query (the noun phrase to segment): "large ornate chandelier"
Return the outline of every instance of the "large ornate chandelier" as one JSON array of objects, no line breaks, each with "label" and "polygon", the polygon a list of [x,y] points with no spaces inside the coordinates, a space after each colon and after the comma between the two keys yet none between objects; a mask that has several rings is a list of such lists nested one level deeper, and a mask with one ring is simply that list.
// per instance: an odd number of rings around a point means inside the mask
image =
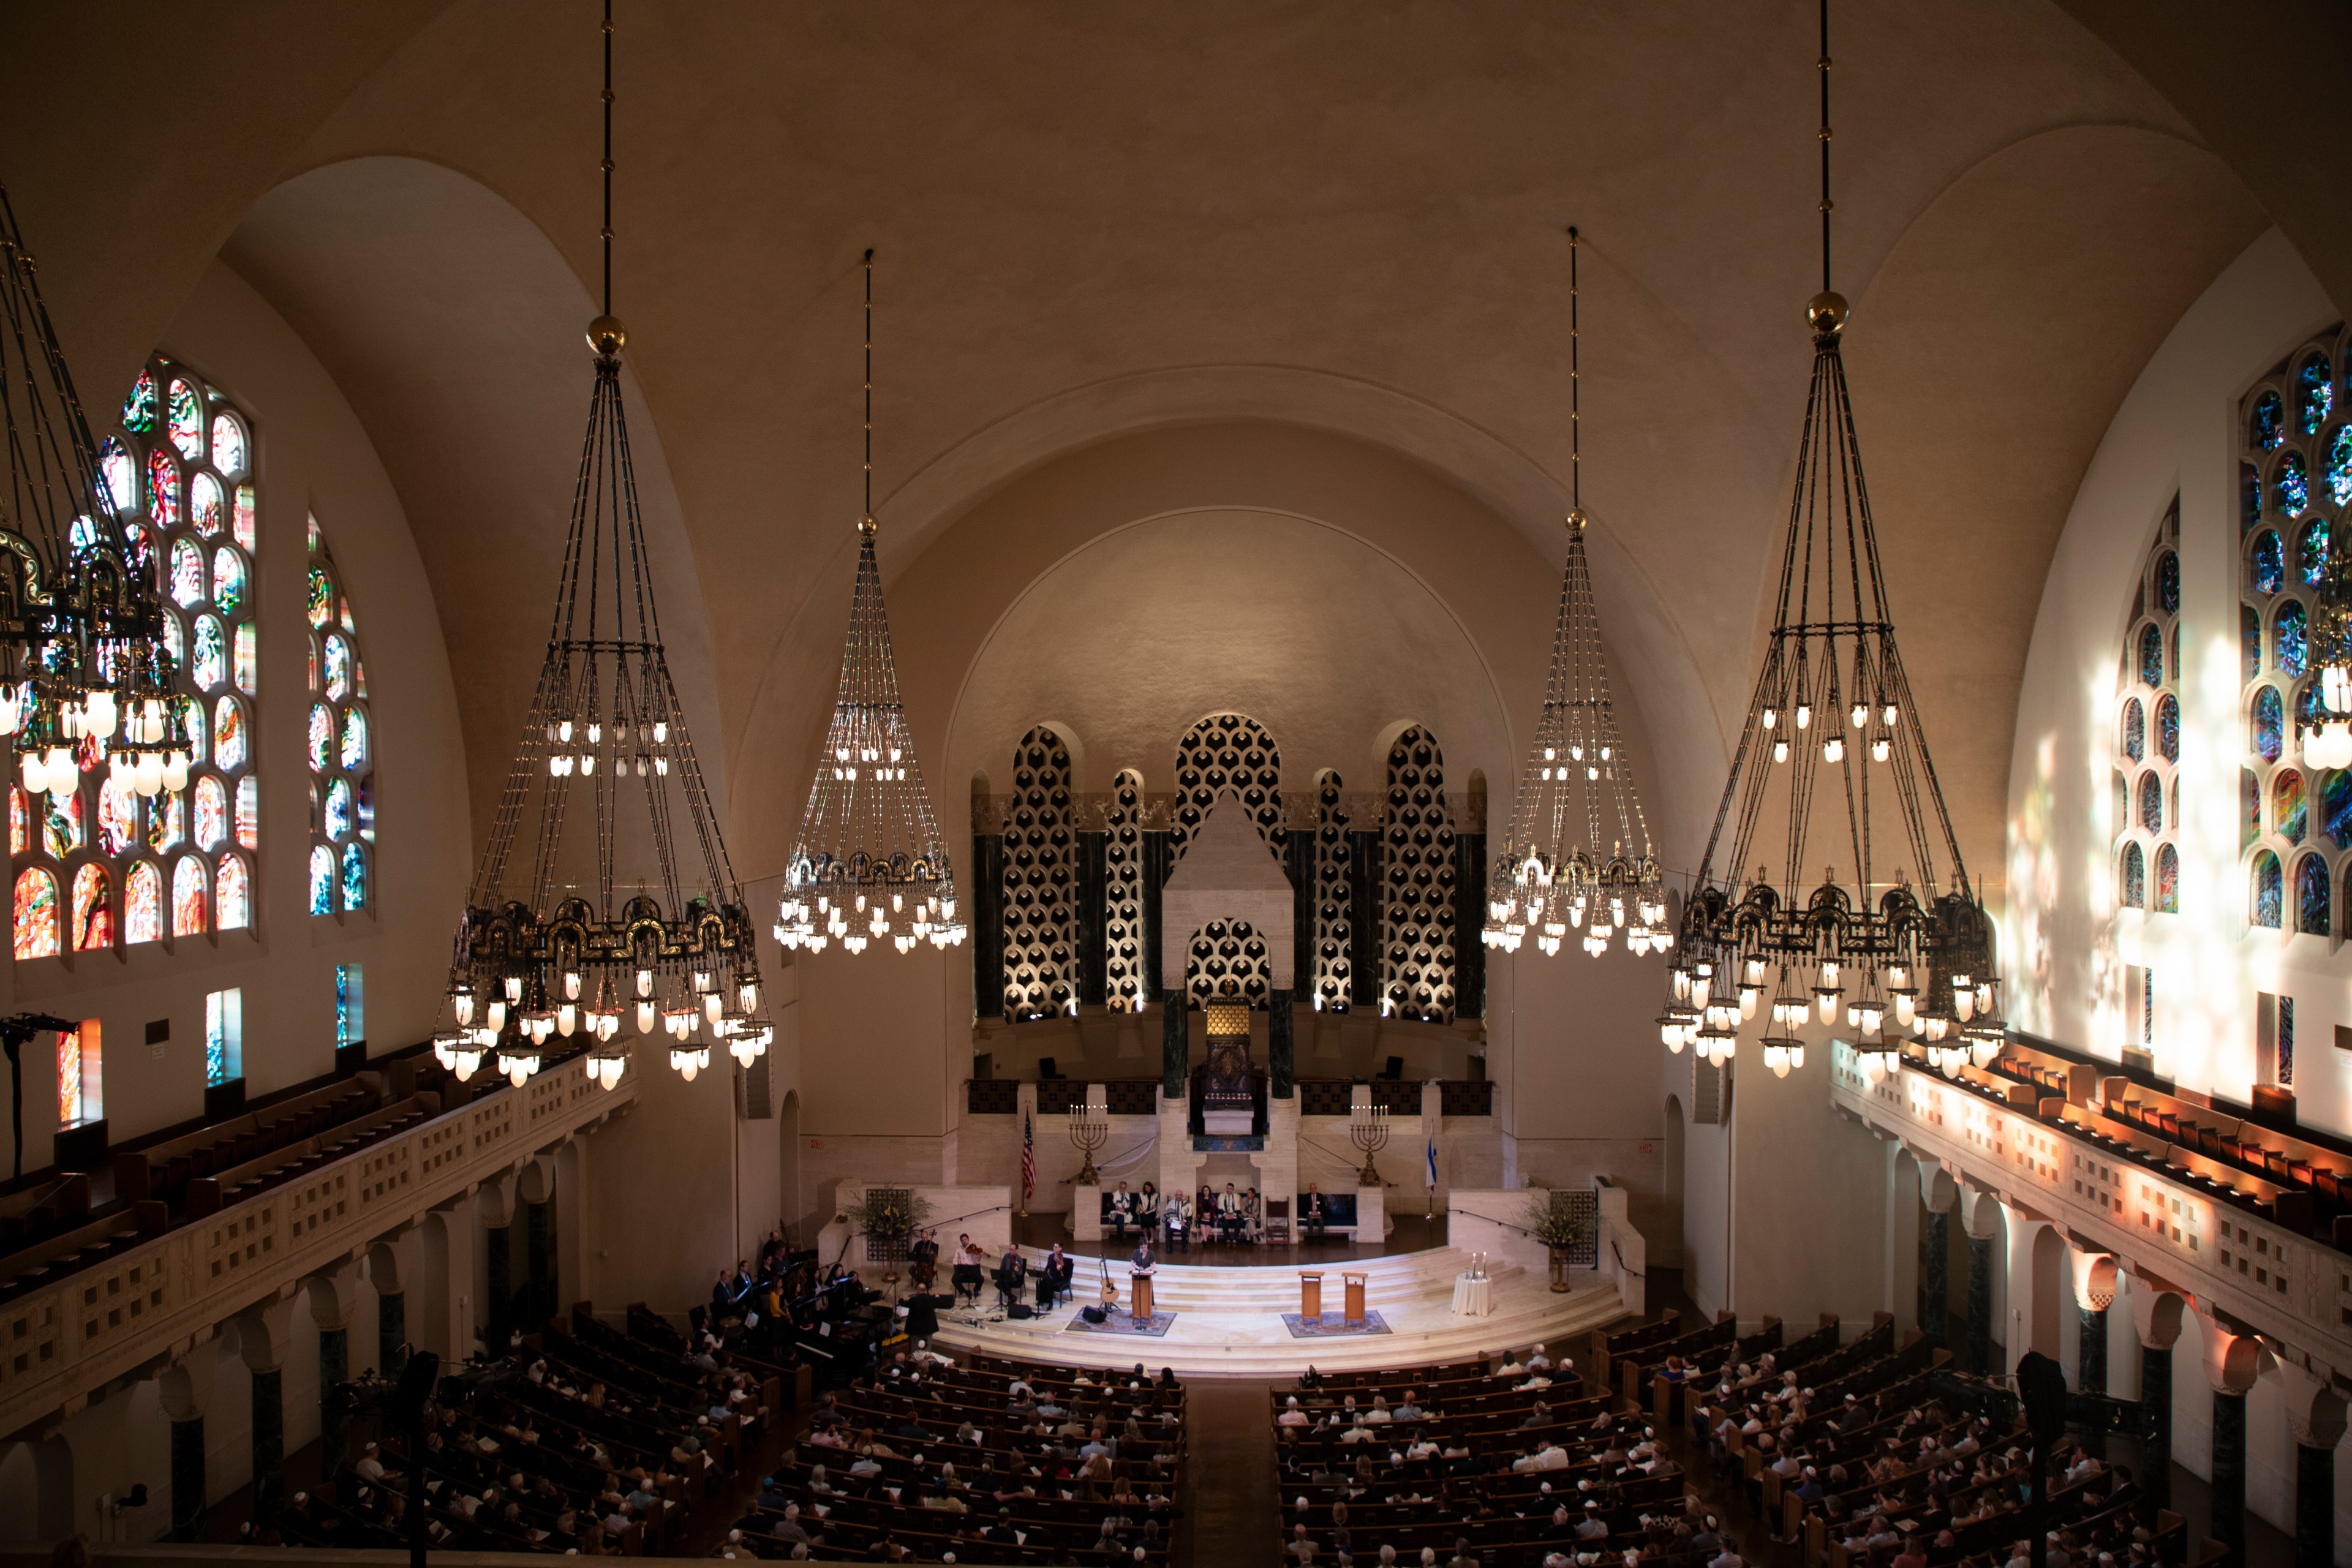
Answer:
[{"label": "large ornate chandelier", "polygon": [[1577,229],[1570,228],[1571,508],[1568,516],[1569,543],[1546,697],[1532,744],[1518,778],[1509,834],[1496,855],[1489,880],[1484,942],[1514,952],[1530,931],[1545,954],[1557,954],[1570,929],[1583,929],[1582,946],[1594,957],[1607,951],[1618,929],[1634,954],[1664,950],[1672,942],[1660,873],[1617,727],[1584,540],[1588,519],[1580,506],[1580,384]]},{"label": "large ornate chandelier", "polygon": [[[1971,890],[1897,650],[1839,347],[1848,301],[1832,290],[1827,4],[1822,5],[1821,53],[1823,289],[1808,307],[1816,352],[1780,572],[1775,624],[1712,835],[1681,922],[1684,945],[1660,1033],[1673,1051],[1691,1045],[1717,1065],[1735,1051],[1738,1028],[1770,999],[1764,1063],[1780,1076],[1804,1062],[1801,1030],[1815,1014],[1825,1030],[1842,1022],[1874,1078],[1895,1063],[1906,1032],[1927,1048],[1933,1065],[1954,1071],[1965,1056],[1989,1061],[2002,1039],[1990,922]],[[1754,859],[1769,802],[1786,806],[1780,882]],[[1818,884],[1805,885],[1816,808],[1828,815],[1832,857]],[[1874,839],[1874,820],[1892,814],[1901,828]]]},{"label": "large ornate chandelier", "polygon": [[[587,329],[595,357],[593,391],[545,661],[456,942],[445,1029],[436,1037],[436,1053],[464,1079],[494,1051],[499,1069],[519,1086],[538,1069],[550,1036],[589,1041],[588,1072],[610,1089],[625,1061],[622,1032],[670,1037],[670,1063],[690,1080],[719,1042],[748,1068],[773,1037],[761,1007],[754,928],[726,853],[665,656],[619,385],[625,328],[611,313],[611,0],[604,11],[604,310]],[[680,795],[700,859],[698,880],[689,884],[673,837],[674,792]],[[652,865],[650,876],[624,888],[615,868],[623,837]],[[531,823],[529,878],[509,896],[506,884],[520,829]],[[573,805],[587,806],[593,843],[566,857],[566,824]],[[625,802],[642,803],[643,828]]]},{"label": "large ornate chandelier", "polygon": [[836,937],[847,952],[861,952],[872,939],[888,937],[900,953],[926,939],[941,949],[964,940],[952,873],[904,717],[877,558],[872,489],[872,251],[865,252],[865,503],[858,523],[859,552],[836,703],[788,869],[775,934],[785,947],[820,951]]},{"label": "large ornate chandelier", "polygon": [[100,470],[99,454],[38,287],[37,269],[4,188],[0,187],[0,423],[5,428],[5,489],[0,492],[0,731],[16,752],[17,779],[29,795],[75,790],[81,772],[103,765],[145,796],[185,786],[189,758],[184,713],[173,692],[175,664],[163,644],[158,562],[148,529],[130,516],[133,496],[118,496]]}]

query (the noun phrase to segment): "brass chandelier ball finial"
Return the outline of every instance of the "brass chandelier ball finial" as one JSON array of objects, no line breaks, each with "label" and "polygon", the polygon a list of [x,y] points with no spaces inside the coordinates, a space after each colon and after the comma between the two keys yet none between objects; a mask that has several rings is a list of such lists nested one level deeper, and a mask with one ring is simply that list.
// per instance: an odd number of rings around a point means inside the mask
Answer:
[{"label": "brass chandelier ball finial", "polygon": [[1581,534],[1589,522],[1588,515],[1580,508],[1574,508],[1567,514],[1566,522],[1572,533]]},{"label": "brass chandelier ball finial", "polygon": [[625,324],[617,318],[610,315],[601,315],[590,322],[586,334],[587,342],[599,357],[617,357],[625,344],[627,334]]},{"label": "brass chandelier ball finial", "polygon": [[1848,319],[1850,307],[1844,297],[1833,291],[1824,291],[1811,299],[1807,309],[1808,320],[1817,334],[1833,334],[1839,332]]}]

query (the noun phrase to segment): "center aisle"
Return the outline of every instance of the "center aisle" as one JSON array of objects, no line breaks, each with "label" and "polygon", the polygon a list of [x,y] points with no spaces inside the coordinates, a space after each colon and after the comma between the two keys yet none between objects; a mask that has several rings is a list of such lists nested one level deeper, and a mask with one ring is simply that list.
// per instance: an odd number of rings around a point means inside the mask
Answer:
[{"label": "center aisle", "polygon": [[1262,1562],[1279,1528],[1280,1501],[1275,1491],[1275,1441],[1267,1417],[1271,1382],[1219,1378],[1192,1382],[1185,1390],[1189,1512],[1181,1533],[1181,1559],[1171,1568],[1216,1568]]}]

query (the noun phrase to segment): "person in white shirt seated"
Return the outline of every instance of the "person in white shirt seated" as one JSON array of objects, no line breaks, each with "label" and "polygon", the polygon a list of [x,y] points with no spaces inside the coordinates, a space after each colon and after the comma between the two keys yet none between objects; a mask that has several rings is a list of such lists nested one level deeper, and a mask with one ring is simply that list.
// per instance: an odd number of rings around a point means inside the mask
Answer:
[{"label": "person in white shirt seated", "polygon": [[1525,1473],[1565,1469],[1570,1464],[1568,1453],[1548,1440],[1540,1445],[1537,1453],[1513,1460],[1511,1468],[1515,1473]]},{"label": "person in white shirt seated", "polygon": [[1514,1385],[1515,1391],[1539,1390],[1552,1386],[1552,1380],[1542,1372],[1537,1372]]},{"label": "person in white shirt seated", "polygon": [[1523,1376],[1527,1371],[1527,1367],[1517,1360],[1514,1352],[1507,1352],[1503,1363],[1494,1375],[1503,1378],[1512,1378]]},{"label": "person in white shirt seated", "polygon": [[1532,1349],[1532,1352],[1528,1361],[1527,1365],[1530,1370],[1549,1370],[1552,1364],[1545,1352],[1546,1347],[1542,1342],[1537,1342]]},{"label": "person in white shirt seated", "polygon": [[389,1471],[380,1461],[378,1444],[371,1441],[365,1444],[362,1456],[353,1468],[361,1477],[373,1484],[394,1484],[401,1479],[399,1472]]},{"label": "person in white shirt seated", "polygon": [[1285,1426],[1304,1427],[1309,1424],[1309,1418],[1300,1405],[1295,1394],[1287,1398],[1285,1410],[1277,1418],[1277,1425]]},{"label": "person in white shirt seated", "polygon": [[1391,1423],[1393,1419],[1393,1414],[1387,1405],[1384,1395],[1375,1393],[1372,1407],[1360,1418],[1368,1425]]}]

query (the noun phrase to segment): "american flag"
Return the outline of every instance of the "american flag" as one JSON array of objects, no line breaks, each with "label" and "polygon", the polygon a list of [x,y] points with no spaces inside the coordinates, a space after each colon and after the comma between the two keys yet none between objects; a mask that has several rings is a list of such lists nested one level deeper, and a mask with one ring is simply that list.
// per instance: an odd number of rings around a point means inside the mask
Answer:
[{"label": "american flag", "polygon": [[1034,1115],[1024,1112],[1024,1133],[1021,1164],[1024,1207],[1034,1194],[1035,1162],[1034,1130]]}]

